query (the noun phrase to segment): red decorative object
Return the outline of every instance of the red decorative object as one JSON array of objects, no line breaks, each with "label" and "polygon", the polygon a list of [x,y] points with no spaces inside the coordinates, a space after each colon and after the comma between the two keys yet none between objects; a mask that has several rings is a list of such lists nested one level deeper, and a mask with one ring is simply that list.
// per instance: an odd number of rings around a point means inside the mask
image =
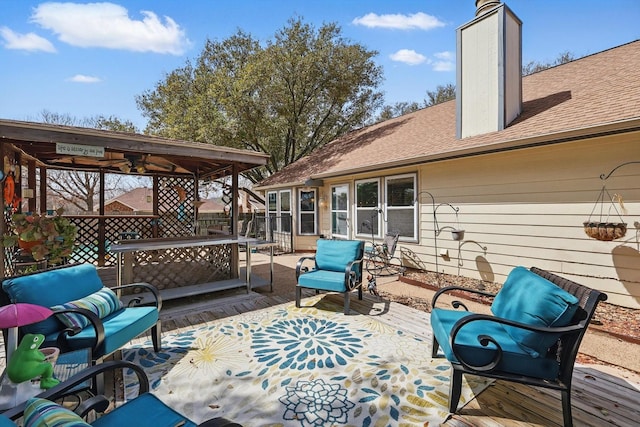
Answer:
[{"label": "red decorative object", "polygon": [[31,241],[26,241],[19,239],[18,241],[18,245],[20,249],[30,254],[31,254],[33,248],[38,245],[42,244],[43,240]]}]

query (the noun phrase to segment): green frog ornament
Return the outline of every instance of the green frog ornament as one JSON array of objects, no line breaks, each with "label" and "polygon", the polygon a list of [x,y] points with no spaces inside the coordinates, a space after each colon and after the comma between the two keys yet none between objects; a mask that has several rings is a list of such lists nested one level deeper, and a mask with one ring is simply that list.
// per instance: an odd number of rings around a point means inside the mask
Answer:
[{"label": "green frog ornament", "polygon": [[41,376],[40,385],[40,389],[48,389],[58,384],[60,381],[53,377],[53,368],[51,363],[45,361],[45,355],[38,349],[44,341],[44,335],[38,334],[27,334],[23,338],[18,347],[14,352],[7,366],[7,374],[10,380],[15,383],[21,383]]}]

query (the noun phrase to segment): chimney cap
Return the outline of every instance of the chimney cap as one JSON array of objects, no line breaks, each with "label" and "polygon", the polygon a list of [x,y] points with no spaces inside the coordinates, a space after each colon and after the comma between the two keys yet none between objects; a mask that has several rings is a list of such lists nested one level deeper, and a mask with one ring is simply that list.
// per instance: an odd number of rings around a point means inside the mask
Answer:
[{"label": "chimney cap", "polygon": [[489,10],[494,8],[495,7],[500,5],[501,1],[499,0],[476,0],[475,3],[476,7],[476,11],[475,16],[479,16],[483,14]]}]

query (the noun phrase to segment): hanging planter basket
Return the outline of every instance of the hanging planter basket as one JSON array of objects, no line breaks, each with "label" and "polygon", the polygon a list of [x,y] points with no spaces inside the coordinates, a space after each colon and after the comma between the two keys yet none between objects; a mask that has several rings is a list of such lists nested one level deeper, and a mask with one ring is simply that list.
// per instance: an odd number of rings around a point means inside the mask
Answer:
[{"label": "hanging planter basket", "polygon": [[[612,241],[624,237],[627,230],[627,226],[616,207],[616,203],[620,205],[621,211],[625,211],[623,201],[621,196],[617,194],[611,196],[604,186],[603,186],[595,205],[590,215],[588,220],[583,223],[585,233],[591,238],[602,241]],[[620,221],[616,222],[610,221],[611,213],[613,209]],[[593,213],[599,208],[600,213],[598,220],[592,219]],[[604,217],[605,203],[610,204]]]},{"label": "hanging planter basket", "polygon": [[612,241],[624,237],[627,230],[627,223],[611,223],[589,222],[584,222],[584,230],[587,235],[592,238],[603,241]]}]

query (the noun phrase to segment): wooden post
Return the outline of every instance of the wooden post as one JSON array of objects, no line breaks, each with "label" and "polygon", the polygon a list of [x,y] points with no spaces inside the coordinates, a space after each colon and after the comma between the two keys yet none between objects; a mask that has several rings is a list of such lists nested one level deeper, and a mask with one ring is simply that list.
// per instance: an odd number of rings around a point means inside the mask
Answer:
[{"label": "wooden post", "polygon": [[98,231],[98,266],[105,266],[106,250],[106,233],[105,226],[106,228],[105,209],[105,177],[104,170],[100,168],[99,175],[99,189],[100,187],[99,196],[99,208]]},{"label": "wooden post", "polygon": [[27,188],[31,191],[30,197],[28,200],[28,207],[29,211],[42,213],[46,211],[46,207],[44,210],[41,205],[39,212],[37,209],[36,203],[37,201],[35,192],[36,186],[36,162],[33,160],[29,160],[27,163]]}]

